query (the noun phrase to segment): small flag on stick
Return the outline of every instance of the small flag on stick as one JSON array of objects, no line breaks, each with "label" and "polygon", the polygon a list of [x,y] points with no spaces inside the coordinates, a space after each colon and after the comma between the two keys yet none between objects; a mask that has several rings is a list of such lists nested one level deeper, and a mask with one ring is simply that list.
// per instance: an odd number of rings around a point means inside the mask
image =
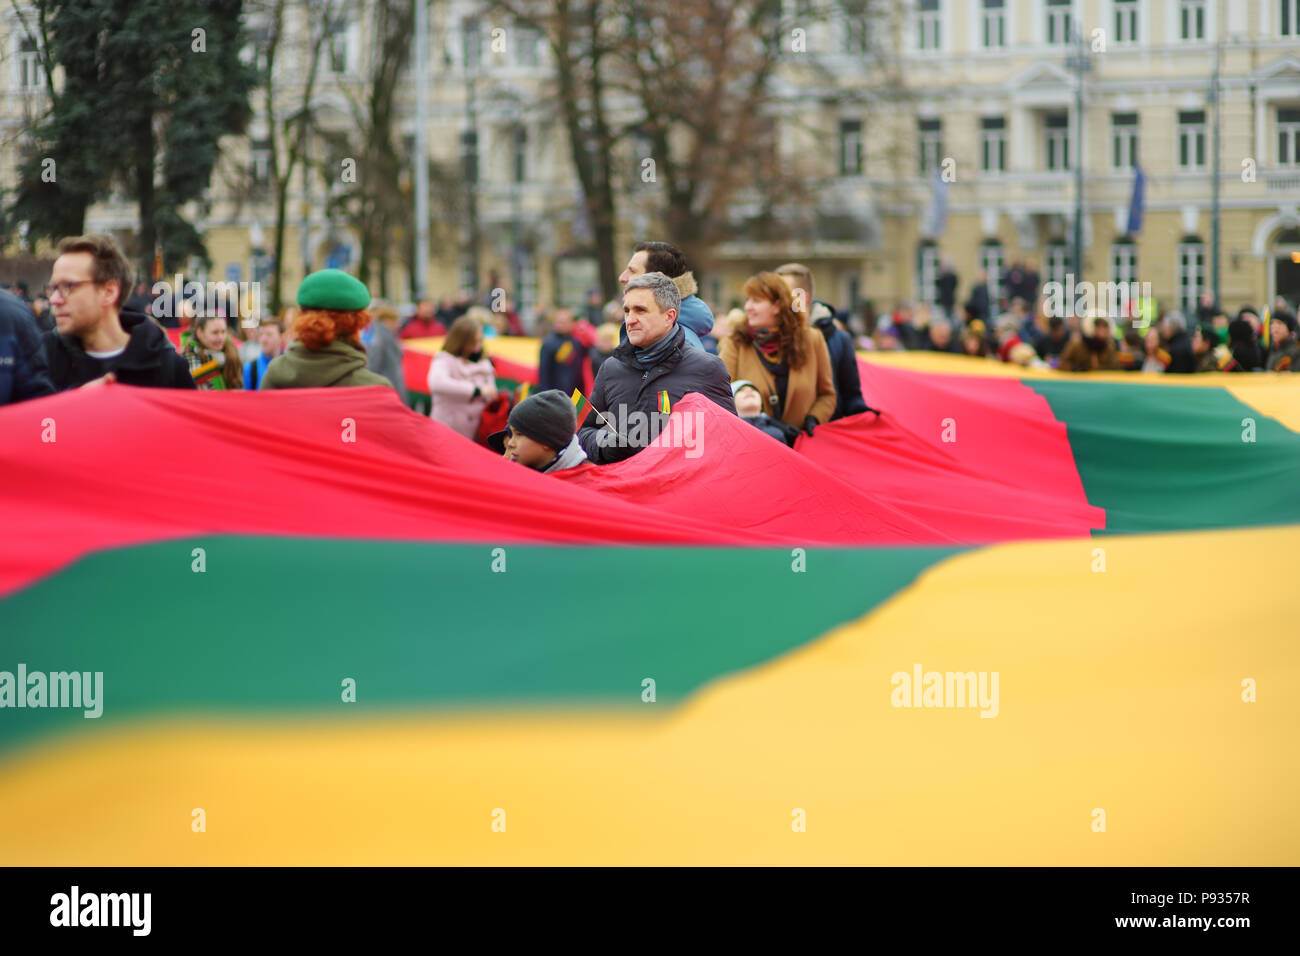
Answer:
[{"label": "small flag on stick", "polygon": [[599,410],[595,410],[579,389],[575,388],[571,396],[575,408],[577,428],[581,427],[588,411],[593,411],[601,421],[617,434],[618,430]]}]

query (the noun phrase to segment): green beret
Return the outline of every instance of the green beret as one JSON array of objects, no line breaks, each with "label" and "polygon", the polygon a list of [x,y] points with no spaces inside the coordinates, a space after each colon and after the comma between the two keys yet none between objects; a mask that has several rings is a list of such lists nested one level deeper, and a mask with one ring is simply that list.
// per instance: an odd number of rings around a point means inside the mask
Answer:
[{"label": "green beret", "polygon": [[324,269],[308,275],[300,284],[297,294],[297,304],[304,309],[321,309],[335,311],[357,311],[367,308],[371,302],[371,296],[365,285],[356,278],[338,269]]}]

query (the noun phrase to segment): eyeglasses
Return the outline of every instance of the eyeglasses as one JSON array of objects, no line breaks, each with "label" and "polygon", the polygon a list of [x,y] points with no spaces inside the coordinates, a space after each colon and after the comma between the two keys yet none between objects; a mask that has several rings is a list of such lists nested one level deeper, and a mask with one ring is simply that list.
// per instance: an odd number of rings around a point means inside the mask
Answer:
[{"label": "eyeglasses", "polygon": [[74,291],[81,286],[90,283],[98,284],[92,279],[69,282],[63,282],[48,284],[44,286],[44,292],[47,298],[53,298],[56,292],[65,299]]}]

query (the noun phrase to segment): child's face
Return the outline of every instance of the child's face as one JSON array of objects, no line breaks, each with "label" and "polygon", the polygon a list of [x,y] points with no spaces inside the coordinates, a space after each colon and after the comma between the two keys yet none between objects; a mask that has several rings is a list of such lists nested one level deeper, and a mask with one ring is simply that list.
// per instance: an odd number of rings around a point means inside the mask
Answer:
[{"label": "child's face", "polygon": [[755,417],[762,413],[762,399],[760,393],[752,387],[744,387],[737,392],[734,399],[738,415],[743,418],[750,418]]},{"label": "child's face", "polygon": [[215,318],[208,321],[200,328],[196,328],[196,336],[201,345],[212,351],[219,351],[224,348],[227,337],[227,327],[225,318]]},{"label": "child's face", "polygon": [[508,460],[517,462],[531,468],[537,469],[543,467],[556,457],[556,452],[548,447],[511,429],[507,435],[505,442],[504,457]]}]

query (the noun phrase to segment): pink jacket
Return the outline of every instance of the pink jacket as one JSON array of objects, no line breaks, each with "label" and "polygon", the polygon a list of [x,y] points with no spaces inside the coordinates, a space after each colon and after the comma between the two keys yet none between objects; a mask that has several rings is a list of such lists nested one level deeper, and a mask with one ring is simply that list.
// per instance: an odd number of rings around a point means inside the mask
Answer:
[{"label": "pink jacket", "polygon": [[482,412],[487,403],[486,397],[471,398],[476,386],[483,392],[495,384],[495,371],[490,359],[485,357],[477,363],[440,351],[433,357],[428,377],[428,385],[432,399],[431,418],[452,428],[470,440],[475,438]]}]

